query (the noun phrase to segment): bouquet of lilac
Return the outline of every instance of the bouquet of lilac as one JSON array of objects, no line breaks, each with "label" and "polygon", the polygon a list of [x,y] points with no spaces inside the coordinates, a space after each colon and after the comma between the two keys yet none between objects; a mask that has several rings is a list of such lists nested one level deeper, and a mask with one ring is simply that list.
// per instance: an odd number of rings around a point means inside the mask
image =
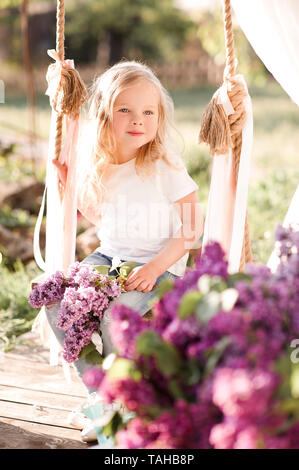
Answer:
[{"label": "bouquet of lilac", "polygon": [[61,271],[57,271],[44,282],[35,286],[29,296],[29,302],[32,307],[39,308],[43,306],[50,306],[60,301],[60,305],[57,322],[57,327],[65,331],[63,357],[68,362],[73,362],[80,358],[85,357],[89,362],[100,363],[102,358],[96,345],[97,341],[95,334],[100,334],[100,321],[110,301],[119,296],[121,292],[125,292],[124,283],[126,278],[136,263],[128,262],[122,263],[117,270],[118,276],[108,275],[109,266],[90,266],[75,262],[70,266],[66,275]]},{"label": "bouquet of lilac", "polygon": [[188,269],[182,279],[161,283],[151,322],[146,321],[136,312],[126,306],[116,305],[111,310],[111,335],[118,352],[105,358],[102,369],[92,368],[85,373],[84,382],[96,389],[106,402],[120,401],[132,415],[126,422],[116,413],[102,428],[102,436],[113,438],[117,448],[218,449],[299,448],[299,348],[294,349],[299,343],[299,231],[277,227],[276,238],[280,246],[280,262],[276,272],[272,273],[266,266],[258,264],[247,265],[245,273],[229,274],[223,251],[218,243],[209,244],[201,257],[197,259],[195,269]]}]

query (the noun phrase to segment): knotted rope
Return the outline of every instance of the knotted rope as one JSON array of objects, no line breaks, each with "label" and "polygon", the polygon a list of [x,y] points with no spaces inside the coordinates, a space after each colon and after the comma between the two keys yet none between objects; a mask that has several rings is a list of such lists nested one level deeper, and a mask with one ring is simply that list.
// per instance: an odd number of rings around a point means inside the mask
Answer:
[{"label": "knotted rope", "polygon": [[[199,137],[199,143],[204,142],[210,146],[210,154],[215,155],[226,154],[231,147],[233,154],[234,176],[236,185],[237,184],[242,144],[242,131],[246,118],[244,98],[248,95],[241,76],[236,74],[236,62],[234,48],[234,39],[232,21],[230,0],[224,0],[223,10],[226,56],[226,65],[224,73],[224,80],[223,84],[214,94],[211,101],[203,115]],[[249,229],[247,219],[247,210],[246,213],[243,244],[239,271],[244,270],[245,264],[252,260],[252,255],[250,243]]]},{"label": "knotted rope", "polygon": [[[64,0],[57,0],[56,29],[56,50],[51,50],[47,52],[56,62],[49,66],[47,74],[48,86],[53,89],[49,92],[51,106],[56,112],[55,145],[55,158],[59,159],[62,147],[63,118],[65,114],[72,119],[76,119],[79,115],[81,106],[87,101],[88,97],[86,88],[78,72],[74,67],[73,61],[69,60],[65,60],[64,47],[65,6]],[[63,197],[63,188],[59,183],[59,190],[61,201]]]}]

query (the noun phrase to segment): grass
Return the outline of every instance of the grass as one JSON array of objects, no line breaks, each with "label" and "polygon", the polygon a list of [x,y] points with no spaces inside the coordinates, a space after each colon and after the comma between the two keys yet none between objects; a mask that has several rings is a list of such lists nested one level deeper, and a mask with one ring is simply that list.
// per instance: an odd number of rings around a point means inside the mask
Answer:
[{"label": "grass", "polygon": [[[254,119],[254,138],[248,198],[248,216],[253,254],[256,261],[266,263],[272,251],[274,244],[273,235],[277,224],[282,223],[299,180],[298,158],[299,138],[298,128],[299,120],[299,109],[276,82],[271,82],[264,88],[249,88],[252,99]],[[201,117],[215,90],[208,87],[197,89],[169,91],[175,103],[175,118],[177,127],[184,141],[176,136],[179,149],[185,144],[183,156],[190,173],[199,185],[199,198],[205,213],[208,196],[210,176],[210,156],[206,146],[197,144]],[[30,282],[39,272],[33,262],[29,268],[17,262],[13,270],[0,264],[0,347],[8,348],[17,341],[17,336],[31,328],[32,321],[38,311],[30,308],[27,300]],[[30,119],[25,98],[21,96],[7,97],[6,103],[0,105],[0,137],[8,131],[19,133],[28,132]],[[37,133],[43,138],[48,138],[50,119],[50,111],[47,96],[39,95],[37,102]],[[0,180],[5,176],[5,166],[3,163],[0,173]]]}]

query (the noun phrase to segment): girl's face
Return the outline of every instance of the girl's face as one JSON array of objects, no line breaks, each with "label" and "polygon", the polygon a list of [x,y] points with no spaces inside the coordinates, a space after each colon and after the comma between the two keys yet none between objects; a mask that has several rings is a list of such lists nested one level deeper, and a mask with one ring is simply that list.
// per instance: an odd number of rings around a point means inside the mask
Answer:
[{"label": "girl's face", "polygon": [[113,116],[113,128],[120,159],[125,159],[129,157],[133,157],[136,153],[137,149],[154,139],[156,135],[158,126],[158,113],[159,95],[154,85],[145,79],[141,79],[130,87],[121,92],[117,97],[114,103]]}]

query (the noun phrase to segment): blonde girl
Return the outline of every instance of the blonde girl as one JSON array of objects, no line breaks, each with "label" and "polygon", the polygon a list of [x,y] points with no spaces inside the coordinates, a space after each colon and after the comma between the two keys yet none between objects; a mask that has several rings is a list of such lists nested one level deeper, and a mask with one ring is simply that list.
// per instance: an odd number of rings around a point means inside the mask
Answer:
[{"label": "blonde girl", "polygon": [[[143,315],[150,309],[150,303],[155,295],[155,287],[165,278],[175,279],[184,276],[189,251],[201,236],[203,229],[203,217],[197,197],[198,186],[188,173],[171,135],[173,128],[173,101],[150,67],[140,62],[132,61],[121,61],[107,70],[94,81],[87,124],[82,135],[82,149],[79,156],[78,187],[78,207],[84,216],[96,226],[101,245],[81,263],[92,265],[107,265],[111,267],[110,274],[115,274],[115,269],[122,261],[136,261],[136,266],[131,272],[125,284],[126,291],[110,304],[101,323],[101,330],[105,356],[114,350],[109,334],[109,311],[115,302],[128,305]],[[56,315],[53,309],[48,309],[48,318],[59,341],[63,343],[63,332],[55,327]],[[67,167],[54,160],[61,182],[65,184],[67,176]],[[91,365],[80,359],[74,364],[80,375]]]}]

